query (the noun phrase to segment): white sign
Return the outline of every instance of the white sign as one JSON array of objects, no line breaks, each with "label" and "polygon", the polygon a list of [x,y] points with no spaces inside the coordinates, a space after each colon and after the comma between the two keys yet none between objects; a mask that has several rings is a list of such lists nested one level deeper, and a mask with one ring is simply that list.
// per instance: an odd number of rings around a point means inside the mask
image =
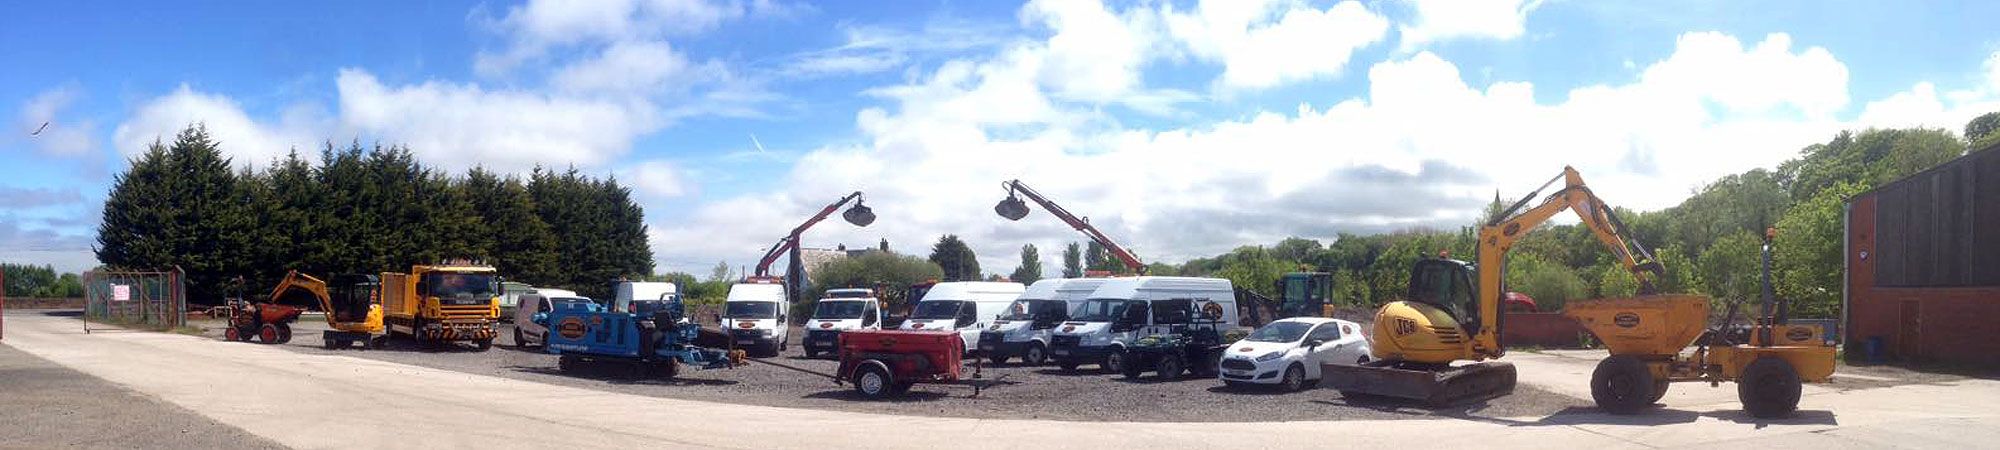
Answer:
[{"label": "white sign", "polygon": [[123,285],[116,284],[112,285],[113,301],[127,301],[131,300],[130,285]]}]

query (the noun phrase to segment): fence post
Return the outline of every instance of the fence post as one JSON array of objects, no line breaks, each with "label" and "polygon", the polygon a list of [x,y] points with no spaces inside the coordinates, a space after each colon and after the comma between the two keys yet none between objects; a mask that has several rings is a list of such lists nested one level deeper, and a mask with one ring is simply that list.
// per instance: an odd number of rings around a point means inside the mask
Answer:
[{"label": "fence post", "polygon": [[5,286],[4,288],[5,279],[4,272],[0,272],[0,340],[4,340],[4,319],[6,295]]}]

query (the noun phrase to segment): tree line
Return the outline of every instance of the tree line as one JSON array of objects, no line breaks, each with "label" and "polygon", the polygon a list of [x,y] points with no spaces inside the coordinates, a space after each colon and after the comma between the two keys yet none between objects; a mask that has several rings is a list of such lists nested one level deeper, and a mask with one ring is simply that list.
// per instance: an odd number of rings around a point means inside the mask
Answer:
[{"label": "tree line", "polygon": [[495,266],[505,278],[541,286],[560,286],[595,296],[608,296],[612,280],[649,275],[654,267],[641,209],[615,179],[595,179],[572,169],[559,171],[537,168],[525,178],[474,168],[459,176],[418,162],[407,146],[324,146],[316,163],[303,159],[296,150],[262,170],[236,169],[203,127],[195,124],[177,134],[171,143],[155,142],[116,177],[103,211],[96,250],[99,261],[113,269],[162,270],[177,267],[185,271],[190,300],[210,304],[234,293],[238,277],[247,295],[259,295],[292,268],[316,275],[405,271],[412,265],[461,258],[483,260]]},{"label": "tree line", "polygon": [[51,265],[38,266],[7,263],[0,263],[0,277],[4,277],[4,284],[0,284],[0,295],[27,298],[80,298],[85,296],[79,275],[72,273],[58,273]]}]

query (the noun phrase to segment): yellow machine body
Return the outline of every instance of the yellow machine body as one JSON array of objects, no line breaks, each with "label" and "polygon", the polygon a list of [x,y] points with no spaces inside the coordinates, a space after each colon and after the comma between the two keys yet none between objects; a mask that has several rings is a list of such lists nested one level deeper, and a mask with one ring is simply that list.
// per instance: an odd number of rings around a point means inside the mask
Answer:
[{"label": "yellow machine body", "polygon": [[1835,368],[1835,348],[1821,340],[1821,327],[1814,325],[1779,325],[1771,327],[1772,345],[1762,345],[1762,329],[1753,329],[1750,343],[1702,348],[1684,354],[1705,331],[1709,313],[1707,297],[1692,295],[1658,295],[1627,298],[1576,300],[1565,305],[1563,314],[1579,323],[1599,339],[1612,355],[1634,355],[1646,360],[1655,380],[1678,381],[1731,382],[1738,380],[1746,367],[1761,357],[1776,357],[1790,364],[1803,382],[1828,382]]}]

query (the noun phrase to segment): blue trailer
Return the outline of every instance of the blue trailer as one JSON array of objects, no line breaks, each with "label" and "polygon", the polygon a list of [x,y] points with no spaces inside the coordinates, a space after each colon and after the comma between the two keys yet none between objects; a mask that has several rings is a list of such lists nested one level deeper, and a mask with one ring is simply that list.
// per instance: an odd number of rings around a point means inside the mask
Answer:
[{"label": "blue trailer", "polygon": [[593,363],[613,363],[627,365],[642,373],[656,374],[664,378],[671,378],[677,375],[680,363],[703,369],[733,367],[733,362],[728,353],[723,350],[694,346],[701,333],[700,326],[685,320],[683,304],[675,298],[650,311],[631,312],[609,311],[594,303],[580,302],[560,304],[546,315],[549,329],[545,351],[559,356],[559,369],[567,373],[576,372]]}]

